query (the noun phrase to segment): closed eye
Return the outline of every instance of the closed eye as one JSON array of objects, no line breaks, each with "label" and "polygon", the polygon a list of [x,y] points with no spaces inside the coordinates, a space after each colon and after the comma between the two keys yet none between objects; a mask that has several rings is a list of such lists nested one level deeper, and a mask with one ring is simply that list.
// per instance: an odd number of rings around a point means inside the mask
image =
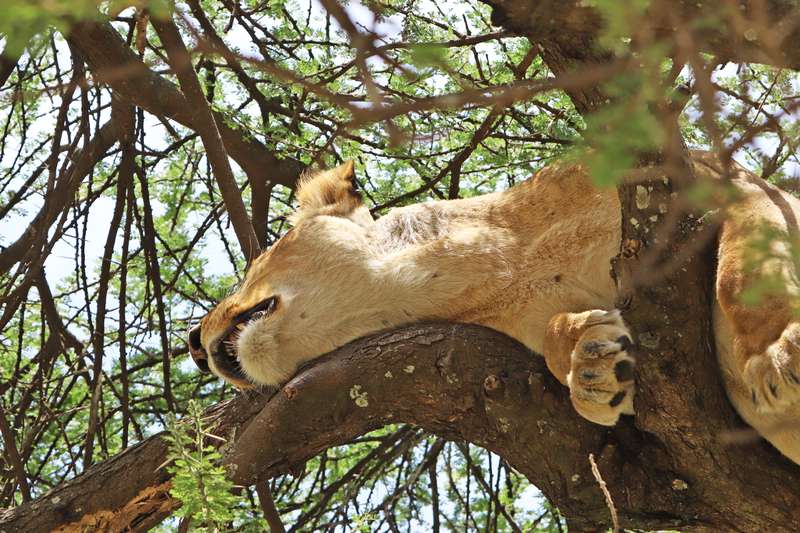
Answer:
[{"label": "closed eye", "polygon": [[255,305],[255,306],[245,311],[238,314],[234,317],[234,324],[240,324],[255,319],[262,318],[271,314],[275,309],[277,305],[277,296],[272,296]]}]

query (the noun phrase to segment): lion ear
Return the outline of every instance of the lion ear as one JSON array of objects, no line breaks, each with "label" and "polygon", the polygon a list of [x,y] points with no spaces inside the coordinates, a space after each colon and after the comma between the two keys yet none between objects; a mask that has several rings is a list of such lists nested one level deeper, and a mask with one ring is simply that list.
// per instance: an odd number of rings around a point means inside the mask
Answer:
[{"label": "lion ear", "polygon": [[305,176],[300,181],[297,188],[297,196],[299,203],[299,207],[293,217],[295,223],[310,216],[323,215],[349,217],[362,206],[362,198],[356,189],[356,184],[353,161],[349,160],[333,169],[325,170]]}]

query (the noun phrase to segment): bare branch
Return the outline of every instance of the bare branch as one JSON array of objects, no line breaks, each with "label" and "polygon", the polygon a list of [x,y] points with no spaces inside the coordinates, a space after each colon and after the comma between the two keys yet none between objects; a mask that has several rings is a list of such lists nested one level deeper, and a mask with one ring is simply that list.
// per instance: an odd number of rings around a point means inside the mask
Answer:
[{"label": "bare branch", "polygon": [[[96,81],[109,84],[114,90],[136,105],[158,116],[168,117],[195,130],[193,111],[175,85],[155,73],[139,60],[133,52],[125,46],[119,35],[110,24],[84,21],[73,26],[68,38],[84,55],[92,70]],[[228,152],[247,174],[255,179],[267,173],[270,182],[292,187],[304,166],[296,160],[278,157],[265,146],[247,133],[228,125],[223,115],[215,113],[215,119],[222,140]]]},{"label": "bare branch", "polygon": [[234,229],[245,258],[248,264],[260,254],[260,246],[251,222],[246,211],[239,188],[235,181],[215,119],[208,105],[191,63],[191,58],[175,25],[171,20],[159,20],[154,18],[151,21],[167,51],[170,66],[180,81],[181,87],[192,113],[192,122],[196,130],[200,135],[219,187]]},{"label": "bare branch", "polygon": [[255,484],[259,500],[266,520],[272,533],[285,533],[285,529],[281,520],[280,515],[277,510],[271,491],[267,482],[263,481]]},{"label": "bare branch", "polygon": [[68,172],[58,178],[55,188],[47,197],[43,207],[33,219],[23,235],[14,242],[0,252],[0,271],[7,271],[16,263],[23,260],[31,251],[38,250],[46,240],[48,230],[62,210],[69,207],[70,202],[82,181],[95,165],[113,145],[117,139],[114,125],[110,122],[101,127],[97,132],[89,144],[85,146],[76,154],[73,164]]}]

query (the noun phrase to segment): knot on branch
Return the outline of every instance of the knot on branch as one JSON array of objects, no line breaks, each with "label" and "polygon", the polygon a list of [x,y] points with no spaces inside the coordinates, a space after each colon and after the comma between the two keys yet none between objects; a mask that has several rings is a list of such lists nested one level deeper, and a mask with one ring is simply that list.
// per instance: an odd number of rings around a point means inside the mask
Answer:
[{"label": "knot on branch", "polygon": [[499,396],[501,396],[505,388],[503,381],[500,377],[496,375],[491,374],[484,378],[483,389],[488,398],[496,398]]}]

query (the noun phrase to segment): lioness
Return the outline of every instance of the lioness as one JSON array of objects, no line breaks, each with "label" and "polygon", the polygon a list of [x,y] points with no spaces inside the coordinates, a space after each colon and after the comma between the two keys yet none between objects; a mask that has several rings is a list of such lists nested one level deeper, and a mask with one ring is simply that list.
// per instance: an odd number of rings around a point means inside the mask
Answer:
[{"label": "lioness", "polygon": [[[293,228],[253,262],[241,286],[207,315],[189,334],[190,352],[199,366],[243,388],[258,384],[278,385],[291,377],[299,365],[366,334],[416,321],[432,319],[477,323],[506,333],[545,357],[549,369],[569,390],[576,412],[597,424],[614,425],[622,413],[633,414],[634,380],[631,334],[614,306],[616,291],[610,275],[610,262],[620,247],[620,207],[616,191],[595,189],[581,165],[554,165],[543,169],[528,181],[505,191],[468,199],[424,203],[395,209],[374,221],[355,189],[353,162],[303,178],[296,193],[300,205],[293,217]],[[800,463],[800,352],[800,324],[792,315],[788,299],[775,298],[754,307],[741,304],[740,295],[757,272],[744,267],[748,233],[760,223],[793,234],[800,202],[738,166],[731,178],[743,198],[730,208],[719,234],[717,275],[713,319],[719,361],[729,397],[742,417],[791,460]],[[696,174],[707,177],[720,176],[721,166],[711,154],[693,153]],[[797,290],[797,275],[790,261],[762,265],[762,271],[782,271],[790,294]]]}]

